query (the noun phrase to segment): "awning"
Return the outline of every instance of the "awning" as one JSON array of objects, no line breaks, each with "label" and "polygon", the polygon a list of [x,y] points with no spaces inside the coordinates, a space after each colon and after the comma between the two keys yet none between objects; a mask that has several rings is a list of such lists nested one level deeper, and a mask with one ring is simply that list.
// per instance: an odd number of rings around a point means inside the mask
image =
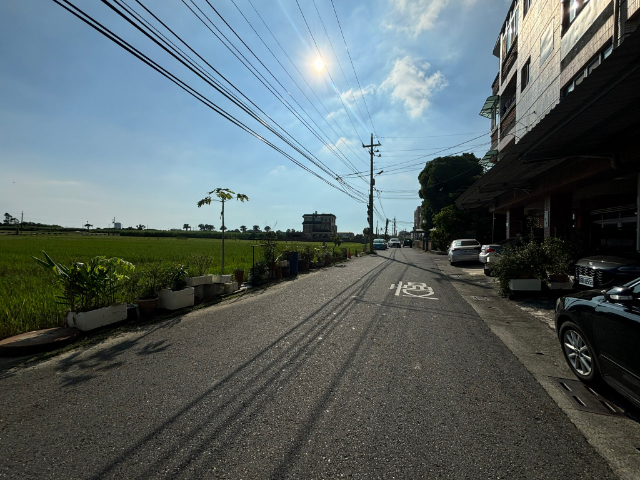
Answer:
[{"label": "awning", "polygon": [[497,95],[493,96],[491,96],[487,98],[480,112],[480,115],[486,117],[486,118],[490,118],[492,117],[492,113],[491,113],[494,107],[498,102],[500,97]]},{"label": "awning", "polygon": [[482,159],[483,160],[489,160],[493,157],[498,155],[499,152],[496,150],[491,150],[487,152]]}]

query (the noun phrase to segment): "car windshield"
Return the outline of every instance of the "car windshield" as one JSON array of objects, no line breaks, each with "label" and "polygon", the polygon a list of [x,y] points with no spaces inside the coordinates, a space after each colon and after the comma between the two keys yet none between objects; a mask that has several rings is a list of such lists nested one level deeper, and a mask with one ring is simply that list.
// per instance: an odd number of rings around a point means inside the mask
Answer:
[{"label": "car windshield", "polygon": [[473,240],[463,240],[455,243],[455,246],[478,246],[479,244],[477,241]]},{"label": "car windshield", "polygon": [[384,240],[380,239],[376,239],[375,238],[374,243],[381,244],[379,243],[384,243]]},{"label": "car windshield", "polygon": [[395,238],[393,238],[389,241],[394,242],[399,242],[399,239]]}]

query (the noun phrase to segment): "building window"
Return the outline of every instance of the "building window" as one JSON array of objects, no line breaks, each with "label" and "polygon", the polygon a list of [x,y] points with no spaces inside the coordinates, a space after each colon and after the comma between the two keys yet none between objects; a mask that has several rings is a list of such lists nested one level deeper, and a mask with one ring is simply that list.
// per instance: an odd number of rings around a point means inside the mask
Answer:
[{"label": "building window", "polygon": [[521,90],[522,92],[526,88],[529,83],[531,78],[530,75],[530,58],[529,58],[521,70]]},{"label": "building window", "polygon": [[530,9],[533,2],[533,0],[524,0],[523,3],[523,17],[525,17]]},{"label": "building window", "polygon": [[568,29],[589,2],[591,0],[563,0],[564,10],[564,30]]},{"label": "building window", "polygon": [[503,39],[503,44],[504,48],[503,57],[506,57],[506,55],[510,50],[513,45],[518,34],[518,14],[519,12],[517,3],[516,1],[515,7],[510,13],[507,20],[505,24]]},{"label": "building window", "polygon": [[562,90],[562,97],[565,97],[569,94],[574,91],[576,86],[580,85],[584,79],[592,73],[603,61],[611,55],[614,45],[610,44],[599,52],[595,57],[590,60],[584,68],[580,70],[566,86]]}]

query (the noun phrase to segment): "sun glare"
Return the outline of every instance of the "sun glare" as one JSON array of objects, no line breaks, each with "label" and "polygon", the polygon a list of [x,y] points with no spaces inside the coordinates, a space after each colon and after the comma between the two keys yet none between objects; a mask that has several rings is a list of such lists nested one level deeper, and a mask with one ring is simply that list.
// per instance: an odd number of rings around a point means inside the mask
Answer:
[{"label": "sun glare", "polygon": [[319,58],[315,61],[314,65],[316,70],[319,72],[323,69],[324,65],[324,62],[320,59]]}]

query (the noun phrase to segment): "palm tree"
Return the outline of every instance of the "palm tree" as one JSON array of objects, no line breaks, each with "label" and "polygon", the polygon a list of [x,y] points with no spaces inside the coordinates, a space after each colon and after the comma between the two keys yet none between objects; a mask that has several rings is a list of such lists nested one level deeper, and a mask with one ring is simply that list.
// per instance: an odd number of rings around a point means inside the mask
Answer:
[{"label": "palm tree", "polygon": [[246,233],[247,229],[248,228],[244,225],[242,225],[241,224],[240,229],[242,233]]},{"label": "palm tree", "polygon": [[252,232],[253,231],[254,232],[260,232],[261,230],[260,226],[259,225],[255,225],[254,224]]},{"label": "palm tree", "polygon": [[91,224],[89,224],[88,220],[87,223],[83,226],[87,228],[88,231],[93,225]]},{"label": "palm tree", "polygon": [[191,229],[190,225],[186,223],[183,226],[183,230],[184,228],[186,232],[188,230]]}]

